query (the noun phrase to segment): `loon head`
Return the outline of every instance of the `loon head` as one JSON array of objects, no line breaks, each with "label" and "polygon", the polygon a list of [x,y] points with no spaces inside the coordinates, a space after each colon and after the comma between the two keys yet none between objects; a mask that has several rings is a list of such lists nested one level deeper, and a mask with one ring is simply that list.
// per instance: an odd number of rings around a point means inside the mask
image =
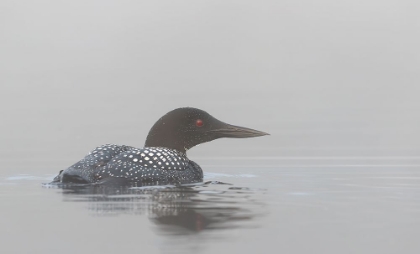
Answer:
[{"label": "loon head", "polygon": [[225,137],[232,138],[245,138],[269,135],[268,133],[263,132],[243,127],[236,126],[225,123],[215,118],[206,112],[200,109],[185,107],[187,108],[180,108],[170,111],[156,122],[150,130],[146,140],[145,147],[164,147],[176,150],[184,153],[189,149],[199,144],[211,141],[216,139]]}]

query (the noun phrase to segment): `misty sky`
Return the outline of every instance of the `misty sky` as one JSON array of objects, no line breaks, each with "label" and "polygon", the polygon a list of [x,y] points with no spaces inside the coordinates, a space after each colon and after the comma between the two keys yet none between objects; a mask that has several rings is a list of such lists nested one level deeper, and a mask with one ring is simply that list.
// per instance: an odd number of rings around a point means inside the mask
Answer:
[{"label": "misty sky", "polygon": [[[402,148],[396,154],[403,155],[408,148],[411,155],[419,152],[420,102],[418,98],[420,90],[420,33],[419,2],[412,1],[201,1],[1,1],[0,6],[0,112],[2,116],[1,151],[18,150],[23,146],[37,151],[40,147],[53,153],[58,148],[68,151],[85,151],[97,145],[113,142],[141,146],[149,128],[162,115],[175,107],[190,106],[201,108],[224,121],[270,132],[272,137],[252,143],[257,147],[308,148],[337,147],[378,148]],[[205,154],[208,149],[217,150],[224,141],[199,147],[198,153]]]}]

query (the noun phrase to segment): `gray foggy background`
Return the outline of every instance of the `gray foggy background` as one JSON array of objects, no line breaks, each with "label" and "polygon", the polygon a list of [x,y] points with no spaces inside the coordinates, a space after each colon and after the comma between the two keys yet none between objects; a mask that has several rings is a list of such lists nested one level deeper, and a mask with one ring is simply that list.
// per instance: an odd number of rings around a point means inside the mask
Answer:
[{"label": "gray foggy background", "polygon": [[[94,147],[106,143],[126,144],[141,147],[149,129],[156,120],[171,109],[184,106],[201,108],[223,121],[268,132],[272,136],[249,140],[220,140],[199,146],[189,151],[189,157],[211,172],[229,173],[215,166],[237,163],[258,166],[308,166],[308,172],[318,172],[311,165],[381,165],[387,170],[393,165],[395,174],[404,173],[403,177],[418,179],[420,143],[420,102],[418,98],[420,90],[420,4],[416,1],[403,0],[325,1],[290,0],[274,1],[92,1],[24,1],[0,1],[0,151],[1,175],[5,180],[17,174],[48,176],[15,194],[18,189],[3,192],[2,197],[9,200],[8,206],[9,224],[4,222],[3,228],[14,228],[17,234],[5,233],[11,242],[34,237],[18,231],[20,226],[27,234],[36,226],[50,224],[50,200],[44,206],[45,218],[38,220],[40,225],[19,226],[17,210],[24,211],[28,193],[41,189],[40,184],[79,159]],[[397,213],[376,218],[407,218],[405,222],[397,221],[389,228],[379,223],[374,227],[377,232],[401,232],[400,234],[369,238],[374,243],[356,238],[342,241],[330,250],[340,251],[340,245],[354,246],[347,250],[362,253],[366,250],[394,253],[407,247],[403,253],[417,253],[418,243],[411,236],[418,234],[418,207],[410,206],[419,200],[419,190],[415,189],[404,202],[377,206],[383,211],[390,207],[408,205],[410,215]],[[282,226],[290,230],[281,233],[272,220],[258,221],[265,235],[294,236],[294,219],[282,218]],[[74,232],[71,222],[93,223],[82,208],[65,203],[65,209],[76,212],[78,219],[51,217],[69,224],[69,232]],[[287,179],[280,171],[259,169],[252,172],[267,177],[258,188],[277,186],[270,178]],[[243,252],[271,248],[260,239],[256,244],[241,248],[238,238],[231,247]],[[296,237],[285,243],[283,250],[295,253],[291,242],[306,250]],[[47,242],[38,241],[32,249],[41,250],[60,239],[53,237]],[[87,248],[101,244],[98,232],[92,231],[94,241]],[[270,205],[279,196],[272,193],[262,199]],[[143,237],[156,246],[164,244],[150,235]],[[377,197],[367,194],[368,201],[359,204],[362,208]],[[300,241],[312,240],[311,231],[307,231]],[[218,249],[209,239],[207,252]],[[268,214],[279,214],[278,208],[267,208]],[[331,238],[338,237],[333,231],[321,231]],[[340,168],[347,172],[365,172],[354,168]],[[361,216],[351,223],[365,223]],[[378,168],[371,176],[381,174],[383,168]],[[129,228],[129,217],[121,223]],[[242,184],[256,184],[259,178]],[[343,197],[332,197],[332,204]],[[34,207],[43,206],[32,201]],[[293,209],[285,214],[295,214]]]},{"label": "gray foggy background", "polygon": [[[363,148],[411,148],[419,145],[419,101],[420,31],[419,4],[414,1],[264,1],[76,1],[69,2],[44,1],[6,1],[1,4],[0,62],[1,76],[2,150],[27,149],[47,149],[49,154],[73,152],[105,142],[112,142],[142,145],[148,130],[155,120],[171,109],[182,106],[192,106],[201,108],[226,121],[261,129],[273,134],[272,138],[256,141],[255,145],[290,148],[350,147]],[[200,147],[201,154],[221,145],[216,143]],[[398,155],[408,155],[402,150]]]}]

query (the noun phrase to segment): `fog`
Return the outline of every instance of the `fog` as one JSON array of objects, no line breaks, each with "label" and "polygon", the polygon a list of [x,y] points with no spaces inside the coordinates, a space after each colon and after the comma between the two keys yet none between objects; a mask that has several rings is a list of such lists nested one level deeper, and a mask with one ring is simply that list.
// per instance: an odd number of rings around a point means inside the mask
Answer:
[{"label": "fog", "polygon": [[[248,125],[272,133],[272,140],[261,141],[261,146],[288,147],[337,147],[413,149],[419,145],[419,89],[420,46],[418,4],[414,1],[262,1],[68,1],[6,1],[1,4],[0,41],[1,95],[0,108],[3,120],[2,150],[15,147],[17,138],[27,146],[40,147],[31,143],[77,135],[95,145],[105,142],[126,142],[141,145],[152,123],[163,114],[176,107],[191,106],[202,108],[217,117],[229,122]],[[110,133],[101,133],[101,125],[116,125],[121,133],[118,140]],[[66,150],[79,149],[80,140],[65,140]],[[396,151],[400,156],[413,151]],[[61,141],[52,145],[62,146]]]},{"label": "fog", "polygon": [[[303,0],[263,1],[184,1],[93,1],[9,1],[0,2],[0,161],[4,178],[19,173],[35,175],[54,174],[75,162],[96,146],[107,143],[125,144],[141,147],[150,128],[157,119],[172,109],[187,106],[199,108],[226,122],[267,132],[271,136],[249,140],[219,140],[191,149],[188,156],[215,172],[223,169],[210,167],[224,163],[244,163],[239,158],[247,158],[248,165],[294,165],[337,164],[336,158],[343,165],[397,165],[393,172],[408,174],[400,177],[413,177],[420,164],[420,102],[418,98],[420,93],[420,5],[418,1],[375,0],[313,1]],[[260,169],[252,174],[263,174],[266,179],[237,180],[261,188],[275,186],[269,172]],[[403,231],[408,222],[394,221],[400,236],[414,235],[415,227]],[[412,214],[390,214],[381,218],[415,218]],[[264,197],[267,204],[280,195],[276,192]],[[398,242],[394,246],[414,246],[416,241]],[[332,206],[338,205],[342,197],[332,197]],[[288,229],[294,228],[298,222],[292,218]],[[397,205],[410,207],[412,199]],[[378,197],[367,191],[370,202]],[[322,184],[330,184],[330,178],[321,180]],[[381,212],[396,205],[391,202]],[[356,237],[355,246],[364,242]],[[31,187],[38,191],[40,182]],[[303,242],[312,237],[309,231]],[[313,187],[300,183],[303,189]],[[270,228],[268,234],[280,229]],[[76,209],[80,217],[84,210]],[[395,237],[387,235],[381,241]],[[253,246],[259,250],[262,242]],[[289,179],[281,174],[279,179]],[[398,166],[409,166],[410,170]]]}]

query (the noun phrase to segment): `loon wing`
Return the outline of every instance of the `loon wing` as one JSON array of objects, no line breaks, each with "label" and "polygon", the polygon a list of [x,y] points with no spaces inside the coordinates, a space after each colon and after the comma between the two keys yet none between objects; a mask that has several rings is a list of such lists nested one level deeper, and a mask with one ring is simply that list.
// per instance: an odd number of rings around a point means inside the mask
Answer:
[{"label": "loon wing", "polygon": [[108,164],[112,159],[120,154],[135,148],[128,146],[123,146],[112,144],[105,144],[94,149],[86,156],[81,160],[68,168],[60,172],[59,175],[54,178],[53,182],[74,183],[93,183],[97,180],[95,176],[99,170]]}]

